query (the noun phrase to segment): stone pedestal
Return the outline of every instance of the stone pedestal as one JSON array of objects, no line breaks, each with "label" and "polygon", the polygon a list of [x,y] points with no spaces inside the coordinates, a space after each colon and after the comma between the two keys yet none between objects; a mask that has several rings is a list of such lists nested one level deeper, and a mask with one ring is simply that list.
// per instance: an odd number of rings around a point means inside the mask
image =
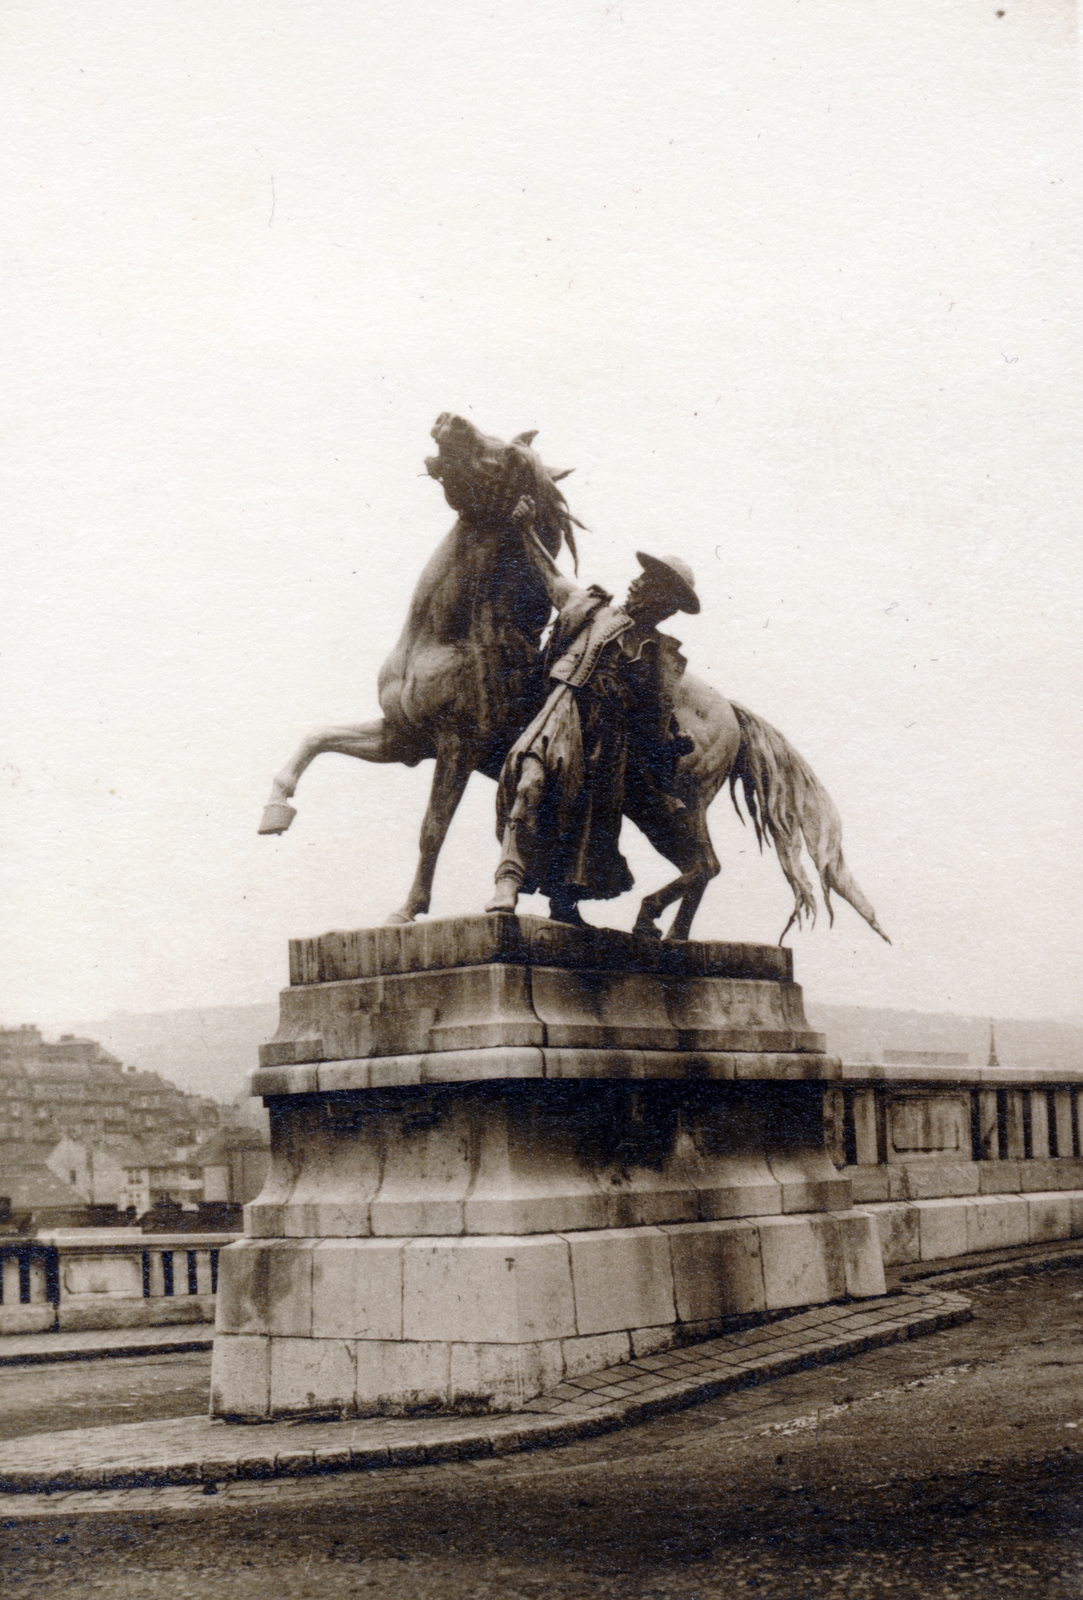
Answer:
[{"label": "stone pedestal", "polygon": [[851,1208],[850,1189],[823,1149],[823,1084],[840,1070],[806,1022],[788,950],[701,942],[667,945],[525,917],[489,916],[335,934],[291,944],[291,987],[282,994],[281,1025],[252,1081],[271,1109],[272,1165],[263,1193],[246,1208],[246,1239],[221,1253],[212,1395],[215,1414],[241,1417],[513,1408],[564,1378],[723,1329],[736,1317],[885,1291],[875,1220]]}]

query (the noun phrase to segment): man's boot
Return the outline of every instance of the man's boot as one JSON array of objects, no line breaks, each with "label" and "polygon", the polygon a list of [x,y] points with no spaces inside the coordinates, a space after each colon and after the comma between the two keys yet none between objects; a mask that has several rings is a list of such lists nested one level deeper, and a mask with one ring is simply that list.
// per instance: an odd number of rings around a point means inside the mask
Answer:
[{"label": "man's boot", "polygon": [[485,908],[486,913],[515,913],[519,890],[519,879],[506,875],[497,879],[493,895]]},{"label": "man's boot", "polygon": [[514,824],[509,824],[505,829],[501,859],[496,872],[494,893],[485,908],[486,913],[515,913],[518,896],[524,878],[524,870],[516,844]]}]

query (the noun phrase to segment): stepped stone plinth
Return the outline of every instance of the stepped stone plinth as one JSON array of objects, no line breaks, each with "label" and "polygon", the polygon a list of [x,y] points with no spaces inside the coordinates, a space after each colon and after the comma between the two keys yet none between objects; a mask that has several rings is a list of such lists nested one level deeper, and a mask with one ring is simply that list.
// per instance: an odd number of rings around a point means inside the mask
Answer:
[{"label": "stepped stone plinth", "polygon": [[294,941],[279,1029],[251,1083],[271,1109],[272,1165],[264,1191],[246,1209],[246,1239],[221,1253],[212,1406],[217,1415],[244,1417],[514,1408],[565,1378],[728,1328],[736,1318],[885,1291],[879,1241],[872,1218],[851,1208],[850,1187],[824,1151],[821,1085],[840,1071],[806,1021],[789,950],[716,942],[666,944],[524,916],[495,915],[363,930]]}]

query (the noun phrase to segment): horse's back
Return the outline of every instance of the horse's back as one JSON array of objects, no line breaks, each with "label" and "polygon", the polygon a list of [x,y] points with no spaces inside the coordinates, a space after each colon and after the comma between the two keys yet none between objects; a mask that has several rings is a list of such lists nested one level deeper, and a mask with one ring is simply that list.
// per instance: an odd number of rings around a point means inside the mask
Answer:
[{"label": "horse's back", "polygon": [[674,709],[681,733],[693,741],[694,749],[681,759],[678,774],[678,788],[692,787],[700,804],[708,805],[725,781],[737,758],[741,741],[741,729],[730,702],[709,684],[686,672],[681,678],[674,697]]}]

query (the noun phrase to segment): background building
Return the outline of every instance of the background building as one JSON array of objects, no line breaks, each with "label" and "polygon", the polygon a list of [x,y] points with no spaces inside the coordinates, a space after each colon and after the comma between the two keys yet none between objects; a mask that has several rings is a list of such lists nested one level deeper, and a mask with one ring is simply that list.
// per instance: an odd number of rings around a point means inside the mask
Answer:
[{"label": "background building", "polygon": [[266,1168],[265,1135],[241,1125],[236,1108],[184,1092],[155,1072],[129,1069],[94,1040],[69,1034],[49,1043],[35,1026],[0,1030],[0,1194],[31,1227],[102,1220],[100,1208],[113,1208],[130,1219],[164,1206],[195,1210],[203,1201],[238,1205],[258,1192]]},{"label": "background building", "polygon": [[173,1147],[197,1145],[231,1117],[229,1109],[206,1097],[187,1094],[153,1072],[138,1072],[126,1068],[95,1041],[64,1034],[56,1043],[45,1042],[38,1028],[28,1026],[0,1030],[0,1150],[10,1158],[14,1146],[30,1161],[39,1160],[64,1137],[94,1147],[119,1147],[131,1138],[152,1139]]}]

